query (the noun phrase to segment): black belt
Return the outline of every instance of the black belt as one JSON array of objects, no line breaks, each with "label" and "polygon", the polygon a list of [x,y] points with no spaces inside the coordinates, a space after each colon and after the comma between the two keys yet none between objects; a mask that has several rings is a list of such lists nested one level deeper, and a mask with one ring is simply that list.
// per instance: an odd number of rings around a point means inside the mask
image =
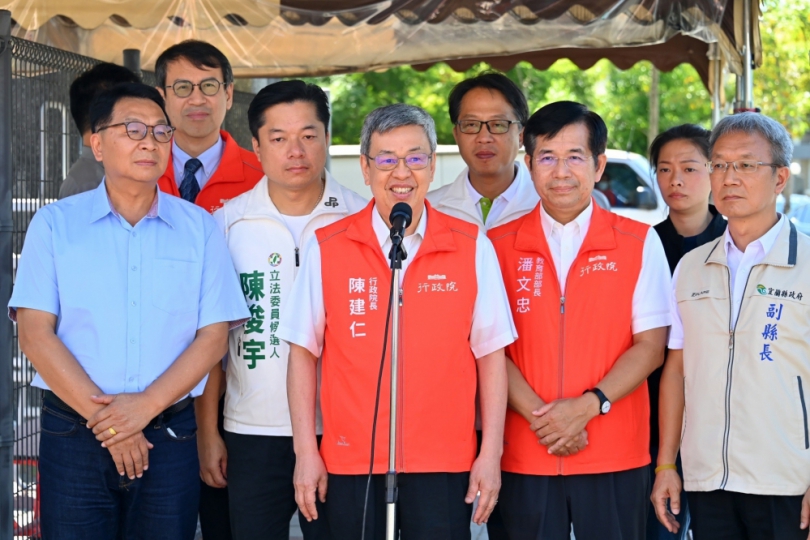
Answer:
[{"label": "black belt", "polygon": [[[187,397],[175,403],[166,409],[159,415],[154,420],[162,416],[164,421],[168,421],[172,416],[180,412],[189,406],[193,402],[193,398],[187,395]],[[45,390],[43,396],[44,401],[54,405],[61,410],[78,416],[83,418],[81,415],[50,390]],[[151,420],[150,424],[154,422]]]}]

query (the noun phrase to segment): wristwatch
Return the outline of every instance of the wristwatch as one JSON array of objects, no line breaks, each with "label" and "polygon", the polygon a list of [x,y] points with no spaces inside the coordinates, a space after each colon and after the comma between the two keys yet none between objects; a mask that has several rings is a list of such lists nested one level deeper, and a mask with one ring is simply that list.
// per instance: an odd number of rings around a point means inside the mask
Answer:
[{"label": "wristwatch", "polygon": [[594,393],[600,401],[600,414],[603,415],[607,414],[611,408],[611,402],[607,397],[600,389],[596,387],[592,389],[586,390],[583,394],[590,392]]}]

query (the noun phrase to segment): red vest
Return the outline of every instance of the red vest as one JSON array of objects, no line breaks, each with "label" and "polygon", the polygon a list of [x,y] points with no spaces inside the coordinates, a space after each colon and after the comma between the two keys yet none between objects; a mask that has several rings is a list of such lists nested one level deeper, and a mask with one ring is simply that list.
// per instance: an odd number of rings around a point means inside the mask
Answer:
[{"label": "red vest", "polygon": [[[212,213],[223,205],[226,201],[239,195],[253,188],[264,175],[261,165],[253,152],[241,148],[231,136],[225,131],[220,131],[224,146],[223,154],[219,164],[213,174],[208,180],[197,196],[195,204]],[[170,152],[167,169],[158,181],[158,185],[161,191],[180,197],[179,188],[174,173],[172,154]]]},{"label": "red vest", "polygon": [[[475,261],[477,226],[440,213],[425,202],[428,219],[425,237],[403,280],[399,365],[399,386],[397,471],[402,472],[467,472],[471,468],[476,452],[475,420],[476,364],[469,342],[477,285]],[[372,212],[376,212],[373,199],[364,210],[315,232],[320,244],[326,317],[322,366],[321,402],[324,430],[320,448],[327,470],[334,474],[367,474],[369,469],[372,422],[391,278],[387,254],[383,254],[372,226]],[[390,363],[390,334],[377,421],[374,473],[384,473],[388,467]]]},{"label": "red vest", "polygon": [[[543,229],[539,205],[531,213],[488,232],[498,256],[519,338],[505,350],[533,389],[545,402],[579,396],[599,383],[623,353],[633,345],[632,300],[642,263],[643,249],[649,226],[608,212],[594,205],[592,219],[582,246],[569,271],[564,299]],[[575,456],[561,458],[548,454],[546,447],[540,444],[525,419],[511,409],[507,411],[502,469],[509,472],[536,475],[585,474],[621,471],[649,464],[649,399],[646,382],[626,397],[616,402],[608,414],[594,418],[587,426],[589,445]]]}]

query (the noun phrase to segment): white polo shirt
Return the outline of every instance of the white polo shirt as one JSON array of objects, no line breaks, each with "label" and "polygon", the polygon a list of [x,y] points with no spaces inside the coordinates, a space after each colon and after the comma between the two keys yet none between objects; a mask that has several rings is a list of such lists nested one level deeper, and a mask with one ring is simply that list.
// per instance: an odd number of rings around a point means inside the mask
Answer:
[{"label": "white polo shirt", "polygon": [[[654,328],[665,327],[671,324],[669,290],[671,290],[671,279],[667,259],[660,239],[654,228],[650,227],[645,240],[642,257],[642,266],[634,291],[632,306],[632,333],[637,334]],[[554,220],[541,205],[541,220],[560,284],[561,290],[564,291],[569,270],[577,256],[589,229],[593,211],[593,202],[572,221],[563,225]]]},{"label": "white polo shirt", "polygon": [[[476,271],[478,291],[474,307],[470,337],[470,347],[475,357],[480,358],[507,346],[516,340],[517,336],[495,251],[489,240],[480,230],[476,242]],[[283,313],[278,333],[281,339],[305,348],[316,357],[321,356],[325,327],[325,312],[321,266],[321,253],[316,237],[308,242],[304,252],[303,265],[293,286],[288,304],[289,308]],[[427,229],[427,212],[423,209],[420,220],[414,233],[406,237],[403,241],[408,257],[403,263],[400,280],[404,278],[410,263],[416,256]],[[390,230],[377,211],[372,211],[372,226],[383,253],[386,257],[391,247]]]}]

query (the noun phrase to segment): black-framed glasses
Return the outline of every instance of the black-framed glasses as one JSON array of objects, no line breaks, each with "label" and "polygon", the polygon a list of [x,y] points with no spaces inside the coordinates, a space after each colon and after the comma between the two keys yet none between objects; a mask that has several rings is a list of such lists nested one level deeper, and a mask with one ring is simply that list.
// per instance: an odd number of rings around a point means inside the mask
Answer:
[{"label": "black-framed glasses", "polygon": [[400,160],[404,160],[406,167],[411,170],[420,170],[426,168],[431,160],[431,155],[424,153],[409,154],[404,157],[399,157],[393,154],[381,154],[373,157],[366,154],[367,159],[373,160],[377,169],[385,171],[395,170],[398,165]]},{"label": "black-framed glasses", "polygon": [[780,166],[772,163],[761,162],[753,160],[735,160],[737,161],[725,162],[719,162],[709,161],[706,165],[709,171],[710,175],[723,174],[727,172],[729,165],[733,166],[734,170],[739,173],[748,174],[755,173],[760,166],[765,166],[773,168],[777,168]]},{"label": "black-framed glasses", "polygon": [[164,143],[170,142],[175,128],[164,124],[160,124],[152,126],[148,126],[141,122],[124,122],[116,124],[108,125],[96,130],[97,133],[109,128],[121,126],[125,126],[127,136],[131,139],[138,141],[143,140],[151,129],[152,135],[157,142]]},{"label": "black-framed glasses", "polygon": [[502,120],[501,119],[484,121],[476,120],[460,120],[456,122],[456,124],[461,132],[467,134],[478,134],[481,130],[483,125],[486,125],[490,134],[503,134],[508,132],[512,124],[522,124],[518,121]]},{"label": "black-framed glasses", "polygon": [[217,94],[221,86],[226,86],[228,83],[220,81],[214,78],[210,78],[202,81],[198,84],[195,84],[190,81],[184,80],[175,81],[172,86],[167,86],[164,88],[171,88],[177,97],[183,98],[188,97],[192,94],[194,87],[199,87],[202,93],[207,96],[213,96]]}]

